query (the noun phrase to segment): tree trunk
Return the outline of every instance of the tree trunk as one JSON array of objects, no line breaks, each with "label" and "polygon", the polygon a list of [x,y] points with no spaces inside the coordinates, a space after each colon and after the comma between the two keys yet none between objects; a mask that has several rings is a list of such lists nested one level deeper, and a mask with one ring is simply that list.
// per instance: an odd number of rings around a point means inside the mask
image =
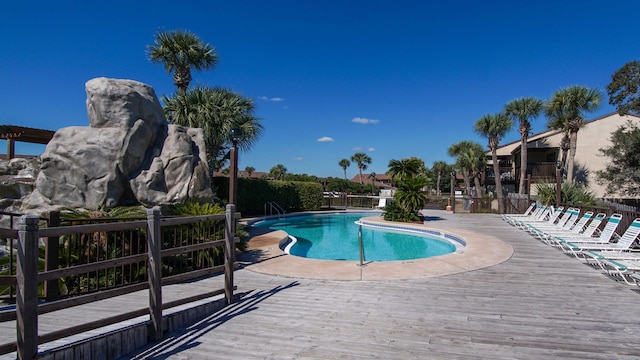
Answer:
[{"label": "tree trunk", "polygon": [[437,187],[436,192],[437,196],[438,196],[442,195],[440,193],[440,186],[441,176],[441,172],[438,172],[437,179]]},{"label": "tree trunk", "polygon": [[363,182],[362,173],[362,169],[360,166],[359,168],[360,183],[361,185],[365,184]]},{"label": "tree trunk", "polygon": [[504,214],[504,209],[502,189],[501,183],[499,166],[497,154],[497,148],[493,146],[491,150],[492,152],[493,166],[496,192],[498,203],[498,210],[500,214]]},{"label": "tree trunk", "polygon": [[463,174],[463,177],[465,185],[465,190],[466,194],[469,194],[470,187],[471,187],[469,170],[465,169],[462,170]]},{"label": "tree trunk", "polygon": [[527,160],[528,161],[527,157],[528,153],[527,142],[527,135],[523,134],[521,142],[521,158],[520,171],[519,190],[519,194],[523,194],[526,192],[526,188],[525,184],[526,180]]},{"label": "tree trunk", "polygon": [[475,177],[474,175],[474,183],[476,190],[476,196],[477,198],[481,198],[483,195],[483,191],[481,187],[480,180],[478,176],[478,174],[477,173]]},{"label": "tree trunk", "polygon": [[573,179],[574,165],[576,151],[577,143],[577,131],[575,132],[571,132],[570,135],[569,150],[569,154],[567,164],[567,180],[569,183],[573,183]]}]

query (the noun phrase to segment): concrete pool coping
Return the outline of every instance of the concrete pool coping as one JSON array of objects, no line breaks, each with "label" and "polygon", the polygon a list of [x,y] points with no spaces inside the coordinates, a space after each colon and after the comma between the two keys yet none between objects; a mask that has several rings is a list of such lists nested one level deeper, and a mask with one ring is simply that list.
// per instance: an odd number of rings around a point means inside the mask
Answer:
[{"label": "concrete pool coping", "polygon": [[248,251],[238,256],[239,263],[246,269],[253,272],[282,277],[328,280],[391,280],[424,278],[448,275],[476,270],[499,264],[510,259],[514,251],[512,246],[493,236],[465,230],[448,227],[430,223],[424,224],[397,223],[384,221],[380,216],[363,217],[363,219],[372,223],[401,225],[418,229],[432,229],[460,237],[467,243],[465,247],[453,253],[429,258],[404,261],[373,262],[360,266],[358,261],[321,260],[306,258],[290,255],[281,250],[279,244],[289,236],[286,232],[278,230],[255,235],[248,241]]}]

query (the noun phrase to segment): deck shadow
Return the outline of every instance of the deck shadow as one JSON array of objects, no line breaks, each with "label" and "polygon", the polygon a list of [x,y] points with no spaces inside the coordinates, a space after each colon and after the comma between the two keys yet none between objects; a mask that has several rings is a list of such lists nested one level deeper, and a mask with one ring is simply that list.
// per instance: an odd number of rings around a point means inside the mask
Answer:
[{"label": "deck shadow", "polygon": [[286,285],[275,287],[269,290],[253,292],[247,292],[250,296],[245,297],[234,304],[230,305],[192,325],[168,335],[165,339],[144,349],[137,351],[133,354],[126,354],[127,358],[132,359],[166,359],[187,349],[195,347],[201,344],[200,338],[210,332],[214,330],[229,320],[252,311],[259,309],[258,305],[267,299],[281,292],[299,285],[299,281],[294,281]]}]

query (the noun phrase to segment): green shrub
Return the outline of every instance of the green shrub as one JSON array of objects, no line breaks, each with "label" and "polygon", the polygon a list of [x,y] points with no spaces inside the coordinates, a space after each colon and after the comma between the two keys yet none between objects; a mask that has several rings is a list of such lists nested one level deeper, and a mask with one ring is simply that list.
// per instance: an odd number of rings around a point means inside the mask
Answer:
[{"label": "green shrub", "polygon": [[[236,211],[242,212],[243,216],[258,215],[263,214],[266,202],[275,202],[287,211],[301,211],[318,210],[321,208],[323,199],[322,185],[314,182],[306,182],[239,178],[238,183],[237,202]],[[229,183],[229,179],[225,177],[215,177],[213,181],[215,194],[220,203],[226,203],[228,198]]]},{"label": "green shrub", "polygon": [[404,209],[397,201],[391,201],[386,204],[383,215],[384,220],[388,221],[407,222],[413,222],[421,220],[420,216],[413,211]]},{"label": "green shrub", "polygon": [[[566,204],[577,205],[581,203],[586,206],[595,205],[596,199],[592,192],[591,192],[585,187],[579,184],[575,184],[567,182],[563,182],[561,186],[561,203]],[[556,203],[556,183],[544,182],[535,184],[539,201],[545,205],[551,205]]]}]

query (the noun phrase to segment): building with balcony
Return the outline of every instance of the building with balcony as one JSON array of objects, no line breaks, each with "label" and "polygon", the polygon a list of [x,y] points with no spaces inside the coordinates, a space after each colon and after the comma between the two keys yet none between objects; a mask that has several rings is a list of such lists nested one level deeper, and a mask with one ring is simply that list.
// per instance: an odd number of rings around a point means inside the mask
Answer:
[{"label": "building with balcony", "polygon": [[[640,127],[640,116],[629,114],[622,116],[617,113],[611,113],[589,121],[579,131],[577,135],[577,145],[575,158],[574,181],[587,185],[597,198],[607,197],[605,187],[598,184],[596,180],[596,171],[604,170],[609,159],[601,154],[600,149],[611,146],[611,134],[629,121]],[[528,157],[526,174],[531,176],[531,194],[535,193],[535,183],[547,181],[555,181],[556,161],[561,160],[562,154],[560,143],[564,133],[559,130],[548,130],[529,136],[527,150]],[[500,177],[504,193],[517,192],[520,179],[521,143],[519,139],[497,149],[500,168]],[[495,178],[493,172],[491,152],[487,151],[487,157],[488,161],[485,176],[485,185],[490,192],[494,188]]]}]

